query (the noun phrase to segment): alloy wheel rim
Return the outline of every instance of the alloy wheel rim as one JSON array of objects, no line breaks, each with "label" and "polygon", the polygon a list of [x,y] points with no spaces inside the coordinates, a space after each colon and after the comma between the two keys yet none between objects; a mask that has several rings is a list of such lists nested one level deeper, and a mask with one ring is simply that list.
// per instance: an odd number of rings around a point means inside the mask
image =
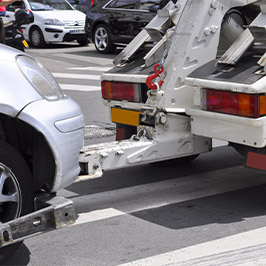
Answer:
[{"label": "alloy wheel rim", "polygon": [[21,210],[22,201],[21,192],[16,176],[13,173],[8,167],[1,163],[0,164],[0,223],[9,221],[20,216]]},{"label": "alloy wheel rim", "polygon": [[105,50],[108,44],[108,36],[106,30],[103,28],[101,27],[97,29],[95,33],[95,44],[98,50],[103,51]]},{"label": "alloy wheel rim", "polygon": [[32,35],[32,42],[35,46],[39,45],[40,41],[40,35],[38,31],[37,30],[33,30]]}]

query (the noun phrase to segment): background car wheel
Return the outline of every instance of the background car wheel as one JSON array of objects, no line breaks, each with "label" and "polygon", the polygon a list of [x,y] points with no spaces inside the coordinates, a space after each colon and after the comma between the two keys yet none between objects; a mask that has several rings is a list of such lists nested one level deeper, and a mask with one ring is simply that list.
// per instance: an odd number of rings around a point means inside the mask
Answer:
[{"label": "background car wheel", "polygon": [[109,30],[107,26],[103,24],[101,24],[97,26],[94,32],[93,39],[96,49],[101,53],[112,53],[115,49],[115,47],[112,42],[111,39]]},{"label": "background car wheel", "polygon": [[[0,142],[0,223],[4,223],[31,212],[33,212],[34,208],[34,193],[32,176],[28,166],[23,157],[11,146],[3,142]],[[21,243],[19,243],[1,248],[0,249],[0,263],[6,259],[19,247]]]},{"label": "background car wheel", "polygon": [[45,39],[44,41],[44,37],[41,30],[37,27],[33,27],[30,31],[29,37],[30,39],[31,44],[33,47],[40,48],[44,47],[46,44]]},{"label": "background car wheel", "polygon": [[81,40],[77,40],[77,42],[78,42],[80,46],[87,46],[89,44],[89,40],[87,39],[83,39]]}]

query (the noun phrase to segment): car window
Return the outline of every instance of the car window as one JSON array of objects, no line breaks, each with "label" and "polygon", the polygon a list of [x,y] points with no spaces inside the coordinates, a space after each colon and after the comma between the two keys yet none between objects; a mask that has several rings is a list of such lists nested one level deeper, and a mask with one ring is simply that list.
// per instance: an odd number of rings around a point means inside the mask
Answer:
[{"label": "car window", "polygon": [[35,11],[52,10],[54,9],[59,10],[73,10],[72,6],[66,1],[64,0],[30,0],[29,2],[32,10]]},{"label": "car window", "polygon": [[140,0],[139,4],[138,9],[143,10],[148,10],[152,7],[155,7],[156,6],[158,10],[159,6],[159,5],[161,1],[162,0]]},{"label": "car window", "polygon": [[7,7],[6,5],[6,10],[8,11],[15,12],[15,10],[20,9],[25,9],[25,5],[23,1],[19,2],[13,2],[13,3],[8,5]]},{"label": "car window", "polygon": [[118,0],[113,4],[115,5],[113,7],[117,8],[126,9],[134,9],[136,5],[137,0]]}]

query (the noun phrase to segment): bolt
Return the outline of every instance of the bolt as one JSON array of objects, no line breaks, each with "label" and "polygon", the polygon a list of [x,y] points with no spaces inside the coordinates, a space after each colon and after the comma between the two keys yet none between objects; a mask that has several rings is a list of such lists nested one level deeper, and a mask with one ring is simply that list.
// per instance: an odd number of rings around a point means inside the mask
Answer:
[{"label": "bolt", "polygon": [[211,29],[209,28],[205,28],[204,32],[206,36],[209,36],[211,32]]},{"label": "bolt", "polygon": [[97,165],[93,165],[93,169],[96,170],[100,167]]}]

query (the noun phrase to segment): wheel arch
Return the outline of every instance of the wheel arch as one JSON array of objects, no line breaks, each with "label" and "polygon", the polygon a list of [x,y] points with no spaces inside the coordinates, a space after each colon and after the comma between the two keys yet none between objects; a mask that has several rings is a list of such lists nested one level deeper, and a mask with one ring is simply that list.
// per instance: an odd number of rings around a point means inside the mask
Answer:
[{"label": "wheel arch", "polygon": [[29,36],[28,37],[30,41],[30,39],[31,33],[34,28],[38,28],[42,33],[44,40],[46,41],[45,37],[45,33],[44,35],[43,32],[40,26],[36,24],[32,24],[29,29]]},{"label": "wheel arch", "polygon": [[98,26],[102,24],[108,27],[108,25],[105,21],[99,20],[100,21],[96,21],[93,25],[92,30],[92,41],[94,41],[94,37],[95,31],[97,27]]},{"label": "wheel arch", "polygon": [[22,156],[25,160],[32,174],[34,183],[34,191],[36,192],[42,189],[48,191],[49,191],[53,184],[54,180],[55,172],[56,168],[53,154],[44,136],[34,128],[25,122],[13,117],[0,113],[0,141],[3,141],[14,147]]}]

